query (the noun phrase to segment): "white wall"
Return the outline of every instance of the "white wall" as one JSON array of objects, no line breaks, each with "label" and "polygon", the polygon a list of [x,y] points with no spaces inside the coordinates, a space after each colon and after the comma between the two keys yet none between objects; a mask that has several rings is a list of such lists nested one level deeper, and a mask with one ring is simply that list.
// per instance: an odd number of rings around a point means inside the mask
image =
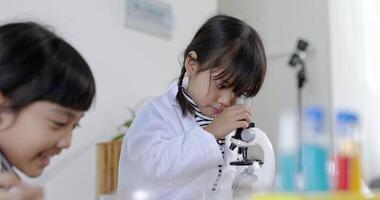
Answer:
[{"label": "white wall", "polygon": [[[276,150],[277,144],[277,135],[278,117],[281,111],[287,108],[297,109],[296,69],[290,68],[287,64],[290,56],[296,45],[297,39],[300,37],[307,39],[310,44],[310,50],[306,62],[308,81],[303,90],[303,100],[304,105],[321,105],[326,109],[328,120],[330,122],[331,105],[331,91],[329,43],[329,32],[327,0],[289,0],[285,1],[271,0],[240,0],[239,2],[228,0],[219,0],[218,10],[224,13],[233,15],[243,19],[259,32],[263,40],[267,52],[268,64],[267,75],[263,87],[255,99],[254,116],[255,123],[268,134]],[[326,128],[332,129],[329,122]]]},{"label": "white wall", "polygon": [[4,23],[13,20],[34,20],[54,26],[56,31],[70,42],[79,50],[89,63],[94,73],[97,85],[97,92],[96,105],[82,121],[82,128],[75,133],[72,148],[65,153],[59,158],[53,160],[52,166],[48,168],[47,173],[43,179],[48,200],[72,200],[95,199],[95,153],[94,142],[98,141],[100,137],[108,137],[116,132],[116,127],[129,117],[127,107],[133,107],[144,98],[159,95],[168,85],[171,81],[179,75],[181,53],[197,29],[206,18],[215,13],[217,5],[216,0],[168,1],[173,7],[174,15],[174,31],[172,40],[165,40],[132,30],[124,28],[124,0],[63,0],[14,0],[10,1],[0,0],[0,21]]}]

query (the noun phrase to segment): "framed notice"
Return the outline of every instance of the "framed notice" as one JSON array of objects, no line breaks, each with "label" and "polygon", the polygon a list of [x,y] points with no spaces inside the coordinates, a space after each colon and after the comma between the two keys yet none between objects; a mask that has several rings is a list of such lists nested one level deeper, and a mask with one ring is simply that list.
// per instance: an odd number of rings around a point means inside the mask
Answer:
[{"label": "framed notice", "polygon": [[173,13],[172,8],[170,4],[159,0],[126,0],[125,25],[128,28],[134,29],[140,31],[153,35],[166,39],[170,39],[172,35],[173,25]]}]

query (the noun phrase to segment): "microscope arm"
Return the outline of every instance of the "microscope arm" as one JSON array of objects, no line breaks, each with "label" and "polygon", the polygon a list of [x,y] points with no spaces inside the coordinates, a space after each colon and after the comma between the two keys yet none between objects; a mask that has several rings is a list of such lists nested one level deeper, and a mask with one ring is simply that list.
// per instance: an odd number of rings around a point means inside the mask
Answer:
[{"label": "microscope arm", "polygon": [[258,128],[253,128],[253,129],[255,133],[255,138],[252,143],[252,145],[257,145],[261,147],[263,151],[264,157],[264,162],[260,169],[256,170],[255,170],[254,174],[258,177],[258,180],[254,182],[254,187],[257,188],[269,187],[273,185],[275,174],[275,156],[272,144],[267,136],[263,131]]}]

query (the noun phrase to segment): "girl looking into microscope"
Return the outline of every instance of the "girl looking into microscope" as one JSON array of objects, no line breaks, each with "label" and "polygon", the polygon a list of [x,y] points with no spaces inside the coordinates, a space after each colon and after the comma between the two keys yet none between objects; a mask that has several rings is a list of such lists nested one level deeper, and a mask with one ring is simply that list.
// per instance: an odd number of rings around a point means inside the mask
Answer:
[{"label": "girl looking into microscope", "polygon": [[138,113],[132,125],[123,139],[122,152],[120,161],[118,193],[130,198],[141,192],[147,195],[152,199],[204,199],[206,195],[214,194],[223,189],[231,189],[236,173],[235,168],[229,165],[229,160],[236,159],[233,152],[229,149],[225,139],[235,129],[248,127],[252,114],[251,109],[244,105],[235,105],[235,98],[241,95],[252,97],[258,93],[263,83],[267,66],[265,52],[261,39],[255,30],[244,22],[236,18],[223,15],[217,15],[207,20],[199,29],[183,53],[183,64],[179,78],[160,96],[147,103]]}]

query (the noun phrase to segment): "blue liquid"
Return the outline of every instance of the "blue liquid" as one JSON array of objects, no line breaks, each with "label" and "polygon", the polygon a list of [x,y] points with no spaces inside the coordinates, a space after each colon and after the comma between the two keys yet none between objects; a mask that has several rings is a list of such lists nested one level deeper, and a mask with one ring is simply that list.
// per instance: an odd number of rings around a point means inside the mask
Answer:
[{"label": "blue liquid", "polygon": [[281,155],[279,164],[280,166],[279,167],[281,178],[281,189],[286,192],[292,192],[296,190],[296,184],[295,179],[297,171],[297,162],[296,155],[288,155],[284,154],[286,155]]},{"label": "blue liquid", "polygon": [[304,187],[305,191],[310,191],[317,192],[326,191],[329,189],[327,171],[327,151],[323,148],[315,144],[303,144],[302,147],[302,164],[304,179]]}]

